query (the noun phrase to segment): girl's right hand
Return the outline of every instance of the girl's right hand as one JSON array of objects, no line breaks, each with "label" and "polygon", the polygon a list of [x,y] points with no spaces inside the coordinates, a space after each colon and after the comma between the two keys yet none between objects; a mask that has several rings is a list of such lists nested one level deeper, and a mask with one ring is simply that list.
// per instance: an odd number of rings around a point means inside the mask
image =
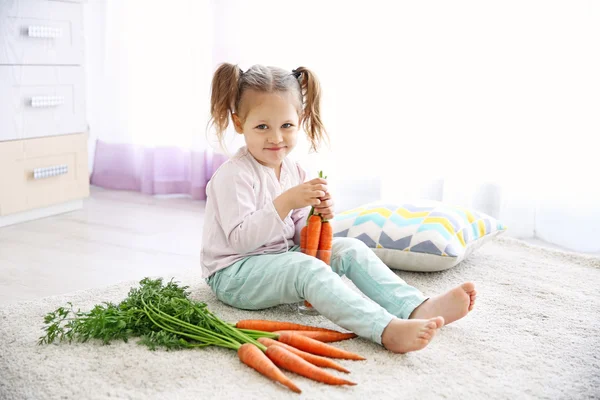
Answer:
[{"label": "girl's right hand", "polygon": [[320,178],[315,178],[315,179],[293,187],[282,194],[282,196],[286,196],[288,205],[291,209],[295,209],[319,205],[321,202],[320,198],[324,197],[327,192],[327,180]]}]

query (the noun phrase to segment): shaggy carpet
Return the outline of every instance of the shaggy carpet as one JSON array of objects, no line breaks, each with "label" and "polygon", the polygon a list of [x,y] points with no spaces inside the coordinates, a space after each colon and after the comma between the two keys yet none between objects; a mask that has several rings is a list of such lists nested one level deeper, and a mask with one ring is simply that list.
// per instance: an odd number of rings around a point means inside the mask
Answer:
[{"label": "shaggy carpet", "polygon": [[[468,316],[442,329],[426,349],[404,355],[392,354],[374,343],[359,338],[334,344],[367,357],[366,361],[339,361],[351,370],[350,378],[359,384],[352,387],[336,387],[324,385],[287,372],[303,391],[299,396],[272,382],[239,362],[234,351],[218,348],[172,351],[151,351],[133,341],[105,346],[95,342],[37,346],[37,339],[42,333],[44,315],[69,301],[84,311],[103,301],[119,302],[137,282],[127,282],[101,289],[83,291],[4,306],[0,310],[0,399],[193,399],[224,398],[265,399],[302,398],[345,399],[349,398],[456,399],[484,399],[532,398],[565,399],[600,398],[600,258],[535,247],[514,239],[499,238],[482,247],[457,267],[437,273],[396,272],[407,282],[419,288],[427,295],[434,295],[467,280],[475,282],[479,294],[476,307]],[[182,284],[189,285],[195,298],[206,302],[211,310],[224,320],[233,321],[250,318],[284,320],[333,328],[338,328],[323,317],[299,315],[287,305],[256,312],[238,310],[220,303],[200,278],[199,269],[173,278]]]}]

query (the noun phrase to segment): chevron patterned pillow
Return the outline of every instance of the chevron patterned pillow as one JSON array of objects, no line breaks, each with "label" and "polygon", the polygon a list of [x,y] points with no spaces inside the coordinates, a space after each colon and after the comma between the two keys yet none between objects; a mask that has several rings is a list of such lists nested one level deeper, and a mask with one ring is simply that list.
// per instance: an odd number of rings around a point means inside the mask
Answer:
[{"label": "chevron patterned pillow", "polygon": [[393,269],[412,271],[441,271],[457,265],[475,250],[495,236],[504,232],[506,228],[503,224],[492,217],[477,211],[433,201],[421,200],[413,203],[393,204],[381,202],[371,203],[336,215],[332,222],[334,237],[354,237],[366,243],[387,266]]}]

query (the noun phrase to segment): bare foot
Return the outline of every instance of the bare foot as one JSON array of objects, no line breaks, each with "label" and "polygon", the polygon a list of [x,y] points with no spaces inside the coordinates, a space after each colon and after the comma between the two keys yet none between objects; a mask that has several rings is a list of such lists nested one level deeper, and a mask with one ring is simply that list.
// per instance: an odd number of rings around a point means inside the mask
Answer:
[{"label": "bare foot", "polygon": [[426,320],[404,320],[395,318],[387,325],[382,334],[382,343],[385,348],[396,353],[406,353],[412,351],[420,350],[427,346],[435,334],[438,328],[441,328],[444,324],[444,319],[441,317],[437,317]]},{"label": "bare foot", "polygon": [[466,282],[452,289],[444,294],[433,297],[427,300],[417,307],[410,315],[410,319],[417,318],[415,319],[431,318],[437,316],[443,316],[446,325],[466,316],[474,307],[477,293],[473,282]]}]

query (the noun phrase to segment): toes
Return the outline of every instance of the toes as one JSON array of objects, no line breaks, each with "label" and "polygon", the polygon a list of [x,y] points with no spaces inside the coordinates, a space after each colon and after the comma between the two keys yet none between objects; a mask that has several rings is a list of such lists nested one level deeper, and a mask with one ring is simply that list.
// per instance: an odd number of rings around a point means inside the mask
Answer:
[{"label": "toes", "polygon": [[441,328],[444,324],[444,318],[440,316],[440,317],[433,318],[429,319],[429,320],[424,326],[425,329],[437,329]]},{"label": "toes", "polygon": [[475,286],[473,282],[466,282],[459,286],[466,292],[469,293],[475,290]]},{"label": "toes", "polygon": [[441,316],[437,316],[439,317],[433,318],[429,321],[435,322],[435,328],[441,328],[444,324],[445,322],[443,317]]},{"label": "toes", "polygon": [[471,300],[470,304],[468,308],[468,311],[470,311],[474,308],[475,302],[475,297],[472,297]]},{"label": "toes", "polygon": [[432,334],[428,331],[424,331],[419,334],[419,337],[420,339],[431,340],[432,336]]}]

